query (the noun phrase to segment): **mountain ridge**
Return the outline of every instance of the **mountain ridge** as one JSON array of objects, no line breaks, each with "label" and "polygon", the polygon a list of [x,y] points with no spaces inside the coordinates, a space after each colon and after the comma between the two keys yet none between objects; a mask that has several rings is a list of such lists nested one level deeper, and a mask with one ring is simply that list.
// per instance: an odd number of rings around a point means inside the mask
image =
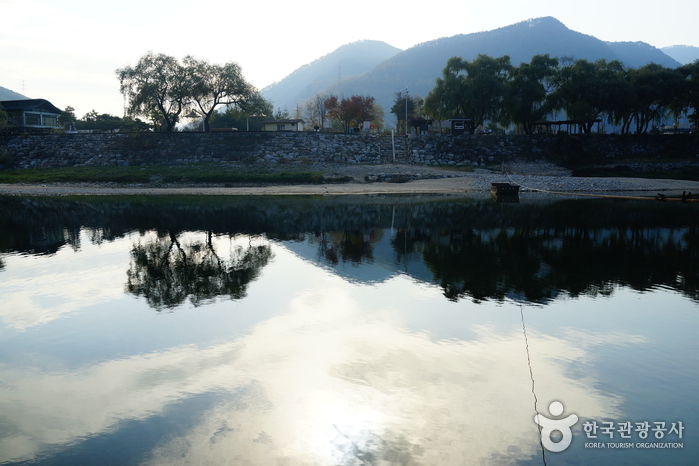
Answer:
[{"label": "mountain ridge", "polygon": [[[492,30],[440,38],[420,43],[412,47],[394,54],[363,73],[346,77],[341,80],[336,79],[325,87],[312,93],[307,93],[316,87],[311,80],[306,91],[284,92],[283,80],[277,83],[275,106],[295,107],[319,92],[348,96],[353,94],[370,95],[382,106],[387,118],[395,93],[407,89],[412,94],[418,94],[425,97],[433,87],[436,78],[440,77],[447,60],[453,56],[459,56],[467,60],[473,60],[479,53],[497,57],[508,54],[514,66],[530,61],[535,54],[548,54],[554,57],[569,57],[594,61],[600,59],[619,60],[629,67],[639,67],[651,61],[669,67],[677,67],[681,64],[657,48],[642,42],[606,42],[589,35],[571,30],[554,17],[542,17],[527,20]],[[266,99],[272,97],[263,90]]]},{"label": "mountain ridge", "polygon": [[349,77],[367,72],[377,64],[402,50],[381,41],[369,40],[362,40],[346,44],[323,56],[311,62],[300,67],[281,80],[263,88],[261,92],[268,99],[274,102],[275,107],[285,107],[289,109],[302,102],[329,86],[334,82],[342,79],[342,75]]},{"label": "mountain ridge", "polygon": [[675,45],[661,48],[664,53],[668,55],[682,64],[688,64],[693,62],[699,59],[699,47],[684,45]]},{"label": "mountain ridge", "polygon": [[21,100],[28,99],[28,97],[16,92],[6,88],[0,86],[0,101],[9,100]]}]

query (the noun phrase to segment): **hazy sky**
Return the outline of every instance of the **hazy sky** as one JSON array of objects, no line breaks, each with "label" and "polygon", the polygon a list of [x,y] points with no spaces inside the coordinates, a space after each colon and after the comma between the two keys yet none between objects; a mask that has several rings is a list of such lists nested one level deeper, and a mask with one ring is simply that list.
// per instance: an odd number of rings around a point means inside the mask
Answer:
[{"label": "hazy sky", "polygon": [[0,85],[33,98],[46,98],[59,108],[73,105],[79,118],[91,110],[122,116],[123,101],[115,74],[117,68],[135,64],[141,56],[149,51],[181,57],[190,55],[216,63],[239,62],[247,78],[260,88],[279,80],[297,68],[348,43],[364,39],[381,40],[403,49],[436,38],[495,29],[531,18],[553,16],[571,29],[608,41],[643,41],[657,47],[673,45],[699,45],[696,22],[699,17],[699,0],[680,0],[664,6],[656,1],[591,0],[587,2],[523,2],[519,0],[503,0],[496,2],[446,0],[402,6],[389,1],[345,2],[237,1],[127,0],[108,2],[76,0],[0,0],[0,16],[3,20],[0,30]]}]

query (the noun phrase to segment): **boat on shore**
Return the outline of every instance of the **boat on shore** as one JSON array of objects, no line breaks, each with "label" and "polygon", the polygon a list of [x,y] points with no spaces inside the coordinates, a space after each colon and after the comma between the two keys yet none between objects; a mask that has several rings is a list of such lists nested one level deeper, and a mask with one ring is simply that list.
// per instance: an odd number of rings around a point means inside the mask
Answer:
[{"label": "boat on shore", "polygon": [[518,197],[520,186],[507,183],[491,183],[490,193],[491,191],[491,197],[498,202],[519,202],[519,197]]}]

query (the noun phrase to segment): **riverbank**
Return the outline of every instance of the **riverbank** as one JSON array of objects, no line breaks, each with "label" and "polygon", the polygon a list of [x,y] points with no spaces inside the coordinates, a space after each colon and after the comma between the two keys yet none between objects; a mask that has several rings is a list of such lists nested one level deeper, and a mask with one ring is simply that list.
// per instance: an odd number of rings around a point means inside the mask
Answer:
[{"label": "riverbank", "polygon": [[[354,180],[343,184],[240,186],[229,186],[183,183],[158,184],[80,183],[23,184],[0,184],[0,195],[35,196],[98,195],[327,195],[388,194],[448,194],[468,196],[488,193],[491,182],[508,182],[520,185],[523,193],[534,191],[552,191],[558,193],[624,193],[653,196],[660,191],[670,196],[687,191],[699,194],[699,181],[633,178],[612,178],[572,177],[569,170],[548,163],[512,163],[496,171],[480,168],[473,171],[461,171],[410,165],[360,165],[326,164],[312,167],[328,177],[349,176]],[[390,181],[368,181],[373,179]]]}]

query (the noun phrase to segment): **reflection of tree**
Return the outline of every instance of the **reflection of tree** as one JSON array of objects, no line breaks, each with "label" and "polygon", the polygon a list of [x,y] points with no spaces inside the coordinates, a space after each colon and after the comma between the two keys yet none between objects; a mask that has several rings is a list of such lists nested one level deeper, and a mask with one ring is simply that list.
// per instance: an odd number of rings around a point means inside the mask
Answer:
[{"label": "reflection of tree", "polygon": [[374,250],[373,242],[375,242],[382,236],[379,231],[373,231],[368,234],[364,234],[358,231],[341,231],[343,232],[322,233],[317,235],[314,241],[318,243],[319,255],[332,265],[337,265],[340,261],[347,262],[357,265],[363,262],[372,262],[374,258],[373,254]]},{"label": "reflection of tree", "polygon": [[[620,285],[643,291],[661,285],[677,290],[699,301],[699,219],[693,204],[591,200],[562,200],[512,204],[475,200],[396,198],[291,198],[191,198],[85,199],[4,197],[0,203],[0,251],[27,254],[52,254],[67,245],[79,250],[81,239],[97,245],[125,237],[133,231],[172,231],[176,241],[184,242],[182,231],[210,231],[216,234],[264,235],[279,241],[308,241],[317,247],[318,262],[334,265],[344,263],[359,264],[394,255],[394,264],[419,279],[440,283],[449,298],[501,299],[516,293],[537,301],[549,299],[562,291],[572,296],[609,294]],[[180,245],[164,234],[160,245],[148,244],[135,248],[130,282],[142,296],[148,288],[159,306],[175,305],[188,297],[208,299],[205,289],[220,278],[218,257],[204,238],[197,247]],[[392,251],[381,251],[380,234],[390,231]],[[165,282],[144,285],[159,274]],[[432,273],[411,265],[423,262]],[[220,267],[244,267],[224,261]],[[165,272],[152,264],[159,262],[168,268]],[[207,286],[198,285],[195,276]],[[179,289],[185,296],[175,296]]]},{"label": "reflection of tree", "polygon": [[207,300],[226,295],[233,299],[239,299],[245,296],[247,285],[258,277],[261,270],[273,256],[269,245],[250,245],[246,248],[239,246],[233,248],[230,259],[223,259],[217,254],[212,239],[212,232],[208,232],[204,242],[191,242],[185,245],[181,244],[174,232],[170,232],[167,237],[159,237],[144,244],[139,243],[134,245],[131,252],[132,259],[130,268],[127,273],[126,290],[135,295],[144,296],[152,307],[157,309],[174,307],[181,304],[188,298],[196,306]]},{"label": "reflection of tree", "polygon": [[442,287],[447,298],[454,300],[467,296],[476,300],[505,298],[509,294],[522,294],[530,301],[541,302],[554,297],[561,290],[574,297],[582,294],[593,295],[609,295],[619,284],[641,291],[660,285],[678,288],[696,300],[699,269],[698,262],[697,229],[675,232],[631,228],[620,230],[590,230],[583,228],[569,228],[558,230],[522,228],[480,231],[450,231],[426,240],[423,251],[424,260]]}]

